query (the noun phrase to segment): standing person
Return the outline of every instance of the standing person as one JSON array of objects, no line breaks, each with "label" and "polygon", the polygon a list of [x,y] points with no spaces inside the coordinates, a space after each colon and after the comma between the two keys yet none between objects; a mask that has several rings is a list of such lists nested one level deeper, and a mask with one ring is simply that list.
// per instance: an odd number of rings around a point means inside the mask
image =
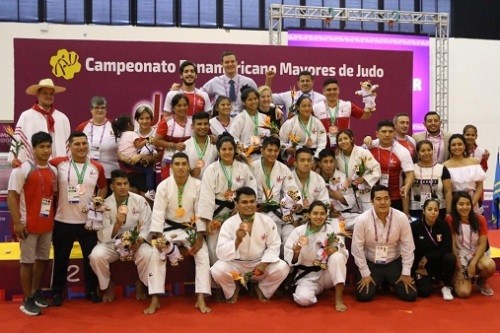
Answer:
[{"label": "standing person", "polygon": [[263,302],[267,302],[287,276],[289,271],[289,266],[279,258],[281,240],[278,234],[274,220],[256,211],[257,207],[256,194],[252,188],[244,186],[236,190],[235,200],[238,213],[230,218],[222,225],[217,246],[216,254],[219,259],[210,269],[213,279],[222,287],[226,300],[231,303],[236,303],[238,296],[240,283],[234,279],[233,273],[243,277],[250,275],[249,280],[257,282],[255,290],[259,300]]},{"label": "standing person", "polygon": [[414,259],[414,244],[410,226],[406,215],[400,211],[391,207],[391,200],[389,187],[382,185],[374,185],[371,190],[371,197],[373,208],[357,217],[353,234],[351,250],[359,271],[356,278],[357,289],[356,294],[358,301],[370,301],[374,298],[378,285],[384,281],[394,286],[398,298],[407,301],[414,301],[417,297],[415,285],[411,276],[411,269]]},{"label": "standing person", "polygon": [[446,214],[451,212],[452,190],[452,183],[450,173],[444,165],[433,162],[433,148],[432,143],[428,140],[423,140],[418,142],[416,146],[417,154],[417,163],[414,164],[414,169],[415,179],[411,189],[410,204],[410,213],[411,217],[417,219],[421,218],[423,203],[430,199],[434,199],[439,203],[441,219],[444,219]]},{"label": "standing person", "polygon": [[156,183],[155,179],[156,173],[153,164],[156,157],[156,151],[148,147],[150,144],[149,140],[144,140],[134,130],[131,118],[127,115],[116,118],[112,123],[112,127],[116,137],[117,143],[118,154],[122,163],[124,171],[128,171],[129,175],[131,170],[133,174],[132,178],[136,173],[145,175],[146,191],[143,196],[154,202]]},{"label": "standing person", "polygon": [[262,142],[262,137],[270,135],[270,130],[261,128],[261,125],[265,123],[266,116],[258,112],[259,93],[256,90],[247,86],[242,87],[241,98],[244,109],[236,116],[235,116],[229,133],[234,137],[236,142],[242,145],[248,157],[252,156],[254,160],[260,158],[260,149]]},{"label": "standing person", "polygon": [[444,162],[444,166],[446,166],[450,172],[453,192],[464,191],[468,192],[472,198],[473,211],[477,214],[482,214],[483,210],[480,203],[483,193],[483,183],[486,177],[486,175],[477,159],[467,155],[466,148],[466,140],[464,136],[460,134],[453,134],[450,138],[448,147],[449,151],[450,159]]},{"label": "standing person", "polygon": [[320,294],[324,289],[335,288],[335,310],[342,312],[347,309],[343,301],[343,292],[346,276],[346,265],[349,254],[344,243],[344,237],[339,235],[341,231],[338,224],[332,220],[328,220],[328,208],[323,202],[315,201],[309,206],[309,222],[296,228],[292,232],[285,245],[284,256],[289,265],[298,269],[295,279],[296,288],[293,297],[295,302],[302,306],[313,306],[317,301],[316,295]]},{"label": "standing person", "polygon": [[77,126],[76,131],[80,131],[85,133],[89,139],[90,158],[97,161],[103,165],[106,177],[109,185],[111,176],[110,175],[111,171],[119,168],[117,150],[117,144],[115,138],[115,134],[112,128],[111,123],[106,117],[107,111],[107,102],[105,98],[101,96],[93,96],[90,101],[90,110],[92,117],[90,120],[84,122]]},{"label": "standing person", "polygon": [[[148,238],[151,219],[151,209],[149,203],[141,196],[129,191],[130,187],[127,175],[124,171],[117,169],[111,172],[111,187],[113,194],[106,198],[104,204],[110,209],[103,214],[103,228],[98,233],[99,242],[93,249],[89,257],[90,264],[98,279],[103,301],[108,302],[113,301],[115,297],[115,284],[111,279],[110,264],[118,260],[120,255],[115,246],[115,242],[126,232],[136,230],[139,234],[136,243],[132,245],[132,251],[139,278],[144,284],[148,285],[148,266],[150,262],[152,250],[148,242]],[[136,284],[136,297],[139,301],[145,298],[145,293],[142,285],[139,280]]]},{"label": "standing person", "polygon": [[361,213],[371,209],[370,191],[372,187],[379,181],[381,174],[380,164],[373,156],[370,151],[358,146],[354,145],[354,133],[349,129],[339,130],[337,136],[338,152],[336,156],[337,165],[338,169],[346,175],[349,185],[354,189],[357,204],[353,212]]},{"label": "standing person", "polygon": [[96,190],[99,197],[106,198],[107,184],[104,173],[104,169],[101,164],[88,158],[89,146],[87,136],[82,132],[72,132],[68,139],[68,145],[71,157],[59,157],[51,160],[51,164],[57,168],[58,174],[57,182],[59,190],[57,209],[55,217],[52,239],[54,254],[52,288],[54,292],[53,305],[61,307],[63,300],[63,294],[66,282],[69,260],[74,241],[78,241],[82,251],[86,298],[95,302],[101,301],[97,293],[97,278],[89,263],[89,256],[92,250],[97,243],[97,235],[95,231],[89,231],[85,229],[87,214],[83,213],[83,208],[88,206]]},{"label": "standing person", "polygon": [[20,117],[15,128],[15,139],[23,143],[24,148],[20,150],[18,156],[14,156],[12,152],[9,153],[8,160],[14,167],[29,159],[33,159],[33,148],[31,145],[30,139],[34,133],[41,131],[49,133],[53,137],[52,157],[61,156],[66,156],[66,140],[70,134],[70,123],[68,117],[63,113],[55,108],[54,103],[54,95],[58,93],[64,92],[66,88],[54,85],[53,80],[48,78],[40,80],[38,84],[29,86],[26,90],[26,94],[30,95],[37,96],[37,100],[31,108],[21,113]]},{"label": "standing person", "polygon": [[219,137],[216,145],[219,156],[219,161],[215,162],[208,166],[204,173],[201,183],[198,205],[196,210],[201,220],[206,223],[207,241],[211,265],[217,260],[215,252],[218,236],[220,229],[220,225],[227,217],[231,215],[235,207],[234,199],[236,190],[241,187],[246,186],[253,188],[257,188],[257,183],[251,170],[247,164],[235,160],[236,152],[236,144],[231,136],[227,133]]},{"label": "standing person", "polygon": [[[325,148],[327,143],[327,136],[323,125],[320,120],[312,115],[312,99],[307,95],[303,95],[298,98],[296,105],[297,105],[299,111],[299,115],[285,121],[280,130],[280,139],[286,148],[285,153],[286,156],[293,156],[298,146],[306,147],[313,151],[315,159],[319,156],[319,152]],[[291,135],[299,138],[298,142],[292,144]]]},{"label": "standing person", "polygon": [[194,115],[192,119],[192,128],[193,136],[188,139],[185,143],[185,149],[184,151],[189,158],[189,166],[191,171],[191,175],[196,178],[201,180],[204,172],[207,167],[217,159],[217,150],[215,144],[212,143],[209,134],[209,119],[210,115],[206,112],[202,111]]},{"label": "standing person", "polygon": [[449,148],[448,146],[451,133],[442,131],[441,127],[442,123],[440,115],[437,112],[431,111],[425,115],[424,120],[424,124],[426,131],[413,134],[413,139],[417,142],[426,139],[432,142],[434,149],[434,156],[433,161],[436,163],[442,163],[449,158]]},{"label": "standing person", "polygon": [[320,119],[328,133],[329,143],[331,147],[336,146],[336,136],[339,130],[350,128],[350,121],[351,117],[364,120],[369,120],[373,112],[371,108],[362,109],[362,108],[349,101],[344,101],[339,98],[340,90],[339,85],[337,80],[330,78],[323,81],[323,93],[326,98],[322,101],[313,105],[314,116]]},{"label": "standing person", "polygon": [[409,218],[409,199],[411,187],[414,181],[414,168],[413,161],[409,152],[401,145],[394,141],[394,125],[391,121],[385,120],[378,123],[377,128],[377,136],[379,140],[378,144],[369,150],[381,166],[381,176],[378,184],[386,186],[390,189],[391,199],[391,206],[405,213]]},{"label": "standing person", "polygon": [[33,161],[24,161],[19,168],[14,169],[10,175],[7,198],[8,207],[12,218],[13,231],[20,242],[20,274],[21,284],[24,296],[24,301],[20,308],[23,313],[34,316],[42,313],[40,308],[48,307],[48,302],[44,299],[40,291],[41,283],[49,257],[54,215],[54,199],[57,190],[56,186],[57,170],[48,163],[52,153],[52,137],[47,132],[36,132],[31,138],[31,145],[33,149]]},{"label": "standing person", "polygon": [[[284,107],[284,117],[285,119],[293,117],[296,107],[298,99],[303,95],[309,96],[312,101],[312,104],[316,104],[322,102],[325,98],[325,96],[318,92],[314,92],[314,78],[311,72],[306,70],[299,73],[297,79],[297,84],[299,91],[295,91],[295,87],[291,88],[291,90],[280,93],[274,93],[272,97],[274,105],[280,105]],[[266,72],[266,86],[271,88],[274,77],[276,73],[272,71]]]},{"label": "standing person", "polygon": [[484,296],[493,296],[494,292],[487,282],[487,281],[495,272],[497,266],[486,251],[487,243],[487,223],[484,217],[473,212],[473,201],[471,196],[467,192],[459,191],[454,194],[451,214],[446,217],[446,221],[451,227],[453,239],[453,251],[457,259],[457,271],[454,283],[454,291],[459,298],[467,297],[471,294],[472,288],[472,279],[475,279],[475,285]]},{"label": "standing person", "polygon": [[328,205],[330,201],[327,188],[324,180],[320,175],[312,170],[314,163],[314,158],[311,150],[304,147],[297,150],[295,154],[295,169],[292,174],[299,189],[303,203],[303,208],[308,209],[310,204],[314,201],[321,201]]},{"label": "standing person", "polygon": [[171,107],[172,105],[173,116],[169,118],[164,118],[159,122],[153,142],[155,146],[164,149],[161,165],[161,176],[163,180],[168,177],[170,170],[171,158],[176,151],[183,151],[185,148],[185,142],[192,134],[192,119],[187,113],[189,106],[188,98],[182,94],[176,94],[172,99]]},{"label": "standing person", "polygon": [[335,157],[335,153],[329,149],[326,148],[320,152],[318,162],[319,174],[325,182],[330,200],[328,208],[331,217],[342,218],[346,221],[345,227],[349,230],[353,229],[354,218],[358,216],[357,212],[352,212],[351,209],[355,209],[356,201],[352,187],[347,186],[347,182],[346,175],[341,171],[337,169]]},{"label": "standing person", "polygon": [[[257,203],[263,213],[274,220],[277,226],[278,232],[282,240],[287,239],[294,226],[283,221],[283,215],[280,202],[290,190],[298,191],[298,187],[288,167],[277,160],[280,150],[280,142],[278,138],[272,136],[264,138],[262,146],[262,158],[253,162],[251,166],[252,170],[257,182]],[[299,199],[294,208],[294,212],[300,210],[302,206],[302,199]]]},{"label": "standing person", "polygon": [[222,134],[231,130],[231,126],[233,119],[230,115],[232,110],[231,100],[225,96],[219,96],[214,103],[212,117],[210,120],[210,130],[212,135],[218,136]]},{"label": "standing person", "polygon": [[215,77],[206,83],[202,88],[209,96],[213,100],[217,99],[220,96],[225,96],[229,97],[232,103],[232,117],[236,116],[243,109],[243,105],[241,104],[240,93],[242,87],[246,85],[254,89],[258,89],[254,80],[243,75],[238,74],[238,62],[235,53],[228,51],[222,53],[220,61],[223,68],[224,74],[220,76]]},{"label": "standing person", "polygon": [[211,104],[207,93],[195,87],[195,83],[197,79],[197,65],[189,61],[183,61],[179,67],[180,78],[182,82],[180,85],[176,84],[175,89],[168,92],[165,98],[164,107],[164,111],[167,117],[172,116],[172,106],[171,102],[173,97],[178,94],[182,94],[187,97],[190,106],[187,112],[187,116],[192,116],[196,113],[204,111],[206,112],[210,112]]},{"label": "standing person", "polygon": [[441,289],[443,299],[449,301],[453,300],[452,289],[452,281],[455,273],[456,265],[456,258],[452,251],[452,238],[450,228],[439,216],[439,202],[435,199],[427,199],[424,203],[422,217],[411,224],[411,228],[415,247],[414,253],[415,257],[413,264],[412,271],[419,297],[427,297],[431,295],[433,291],[433,280],[442,281],[444,286]]},{"label": "standing person", "polygon": [[[158,187],[158,196],[154,203],[150,234],[156,238],[162,235],[170,242],[190,248],[190,253],[194,256],[195,266],[195,291],[197,295],[197,300],[195,307],[202,313],[208,313],[212,310],[205,304],[205,297],[211,295],[210,276],[210,265],[207,246],[204,237],[207,225],[197,219],[196,204],[199,197],[200,181],[189,175],[189,161],[187,155],[182,152],[174,153],[172,161],[172,175],[160,183]],[[160,259],[160,253],[154,246],[149,273],[149,292],[152,296],[152,301],[149,307],[144,311],[147,315],[154,313],[160,306],[158,295],[165,293],[166,261]],[[193,245],[187,241],[190,237],[189,232],[196,233]]]},{"label": "standing person", "polygon": [[469,124],[465,126],[462,133],[466,139],[467,149],[468,156],[476,158],[480,161],[481,166],[485,172],[488,170],[488,159],[490,155],[489,151],[478,146],[476,142],[478,135],[477,127]]},{"label": "standing person", "polygon": [[269,86],[260,86],[258,89],[259,98],[258,109],[259,113],[261,113],[269,117],[269,122],[276,126],[277,129],[279,130],[283,121],[283,112],[280,107],[275,106],[272,102],[272,92]]}]

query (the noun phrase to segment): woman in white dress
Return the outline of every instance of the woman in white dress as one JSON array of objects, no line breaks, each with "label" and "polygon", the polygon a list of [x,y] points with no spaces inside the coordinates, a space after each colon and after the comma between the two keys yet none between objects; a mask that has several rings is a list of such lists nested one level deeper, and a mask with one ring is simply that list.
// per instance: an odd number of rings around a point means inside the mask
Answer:
[{"label": "woman in white dress", "polygon": [[358,214],[371,209],[370,194],[372,186],[376,184],[380,178],[381,174],[381,170],[380,165],[373,156],[370,151],[361,147],[354,145],[354,137],[353,132],[349,129],[343,129],[338,132],[336,137],[338,148],[336,158],[337,164],[337,168],[347,176],[348,184],[354,188],[357,201]]},{"label": "woman in white dress", "polygon": [[297,268],[294,283],[296,287],[293,297],[295,302],[303,306],[311,306],[317,302],[317,295],[326,289],[335,287],[335,310],[340,311],[345,311],[346,307],[343,302],[342,296],[346,277],[346,264],[349,254],[344,243],[344,237],[340,235],[338,219],[327,220],[328,212],[326,204],[320,201],[314,201],[309,208],[309,222],[294,229],[286,242],[284,250],[284,256],[288,264]]},{"label": "woman in white dress", "polygon": [[443,163],[448,169],[450,173],[452,182],[453,192],[464,191],[470,194],[472,198],[473,211],[477,214],[482,214],[482,208],[479,204],[483,194],[483,182],[487,176],[476,158],[468,156],[466,149],[466,138],[461,134],[453,134],[450,138],[448,147],[450,158]]}]

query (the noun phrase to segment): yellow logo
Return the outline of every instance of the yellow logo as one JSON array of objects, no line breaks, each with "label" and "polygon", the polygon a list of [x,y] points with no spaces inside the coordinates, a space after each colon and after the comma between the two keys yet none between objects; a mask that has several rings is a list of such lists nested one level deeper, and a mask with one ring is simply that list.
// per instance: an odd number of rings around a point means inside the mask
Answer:
[{"label": "yellow logo", "polygon": [[68,80],[73,79],[74,75],[81,71],[81,65],[79,61],[79,55],[73,51],[69,52],[65,49],[59,49],[56,55],[52,56],[49,63],[52,67],[52,73],[57,77],[62,77]]}]

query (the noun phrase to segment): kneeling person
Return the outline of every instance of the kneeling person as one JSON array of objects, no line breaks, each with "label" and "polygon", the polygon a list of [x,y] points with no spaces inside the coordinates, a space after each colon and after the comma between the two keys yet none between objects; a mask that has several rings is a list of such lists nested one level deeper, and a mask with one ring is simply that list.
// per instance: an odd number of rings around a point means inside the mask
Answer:
[{"label": "kneeling person", "polygon": [[243,187],[236,190],[236,205],[238,213],[225,221],[221,228],[216,250],[216,254],[219,259],[210,270],[213,278],[222,288],[226,298],[231,304],[237,301],[240,283],[236,281],[234,275],[238,275],[242,277],[249,277],[249,280],[257,282],[256,291],[260,301],[268,301],[288,274],[290,268],[283,260],[279,259],[280,247],[281,242],[275,222],[270,218],[260,213],[256,212],[257,204],[255,191],[248,187]]},{"label": "kneeling person", "polygon": [[[105,212],[103,218],[103,229],[98,232],[98,238],[99,242],[93,249],[89,257],[91,266],[98,278],[100,288],[103,292],[103,301],[112,301],[115,297],[114,284],[110,277],[110,269],[109,264],[116,261],[120,258],[120,253],[115,247],[115,241],[119,239],[126,231],[133,231],[134,229],[140,233],[137,240],[132,246],[132,252],[140,280],[147,285],[148,283],[148,267],[152,252],[151,247],[146,241],[148,236],[151,218],[151,209],[145,198],[128,190],[130,188],[127,174],[121,170],[113,170],[111,173],[111,188],[114,193],[105,200],[105,205],[109,207],[109,211]],[[142,283],[136,283],[137,288],[136,299],[143,299],[147,296],[141,291]]]}]

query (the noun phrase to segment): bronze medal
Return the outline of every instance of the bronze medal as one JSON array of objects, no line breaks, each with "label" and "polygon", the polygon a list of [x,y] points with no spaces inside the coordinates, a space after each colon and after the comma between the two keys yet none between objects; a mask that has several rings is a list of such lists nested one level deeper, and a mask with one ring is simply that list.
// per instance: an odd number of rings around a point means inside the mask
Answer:
[{"label": "bronze medal", "polygon": [[306,142],[306,146],[308,147],[312,147],[313,143],[313,140],[310,138],[308,138]]},{"label": "bronze medal", "polygon": [[117,212],[120,214],[125,214],[125,216],[128,212],[128,207],[124,204],[123,204],[118,207]]},{"label": "bronze medal", "polygon": [[336,135],[338,132],[338,127],[336,126],[330,126],[329,129],[329,133],[332,135]]},{"label": "bronze medal", "polygon": [[203,159],[198,159],[196,162],[196,167],[200,168],[201,170],[205,165],[205,163]]},{"label": "bronze medal", "polygon": [[229,189],[224,193],[224,198],[228,201],[232,202],[234,199],[235,195],[235,191],[233,191]]},{"label": "bronze medal", "polygon": [[76,190],[78,194],[79,195],[83,195],[86,191],[86,189],[84,185],[83,184],[79,184],[76,186]]}]

